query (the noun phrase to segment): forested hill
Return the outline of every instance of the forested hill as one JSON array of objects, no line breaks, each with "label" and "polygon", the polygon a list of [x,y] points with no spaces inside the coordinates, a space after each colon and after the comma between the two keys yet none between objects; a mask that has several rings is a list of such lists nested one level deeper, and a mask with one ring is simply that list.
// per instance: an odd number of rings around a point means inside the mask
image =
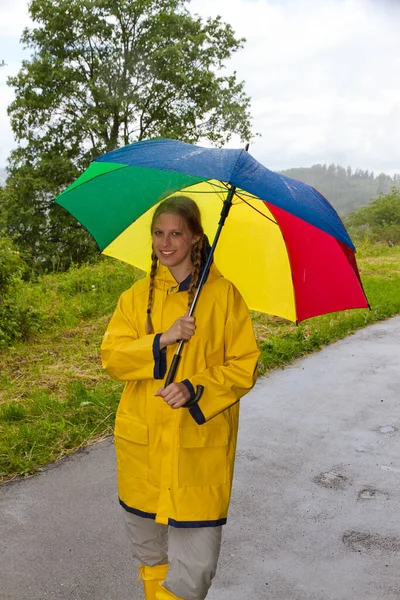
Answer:
[{"label": "forested hill", "polygon": [[302,181],[316,188],[334,207],[340,215],[346,215],[358,207],[367,205],[373,199],[377,198],[381,193],[386,194],[390,192],[392,187],[395,186],[400,189],[400,175],[396,174],[392,177],[382,173],[377,176],[372,172],[357,169],[353,172],[351,168],[345,168],[335,164],[325,165],[318,164],[308,168],[292,168],[280,172],[285,175]]}]

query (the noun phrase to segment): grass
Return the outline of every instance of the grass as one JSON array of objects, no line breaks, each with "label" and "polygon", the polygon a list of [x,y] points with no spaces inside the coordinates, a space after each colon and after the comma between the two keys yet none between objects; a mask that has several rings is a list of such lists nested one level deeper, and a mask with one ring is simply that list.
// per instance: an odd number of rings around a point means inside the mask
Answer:
[{"label": "grass", "polygon": [[114,417],[120,394],[118,390],[104,383],[95,385],[92,390],[79,381],[74,381],[65,386],[61,397],[55,392],[41,389],[33,390],[24,403],[5,403],[0,408],[0,417],[3,422],[4,430],[2,434],[1,475],[4,476],[10,473],[29,474],[38,469],[39,465],[52,461],[69,452],[89,443],[94,439],[111,433]]},{"label": "grass", "polygon": [[99,346],[109,317],[103,317],[77,328],[56,333],[49,332],[26,344],[21,344],[0,354],[0,477],[4,479],[14,475],[26,475],[36,472],[41,466],[111,433],[122,385],[113,381],[103,372],[99,358]]},{"label": "grass", "polygon": [[[0,480],[5,481],[22,475],[26,476],[37,472],[42,466],[97,440],[111,433],[116,409],[121,391],[121,384],[114,382],[102,371],[99,356],[100,343],[111,313],[122,290],[126,289],[140,275],[136,270],[115,261],[107,260],[97,266],[71,270],[66,274],[45,276],[36,284],[26,284],[21,290],[21,299],[41,314],[42,332],[31,340],[0,352]],[[260,374],[267,374],[271,369],[284,367],[297,358],[316,351],[325,345],[342,338],[362,327],[400,313],[400,247],[374,246],[363,245],[359,248],[358,261],[363,282],[372,310],[356,310],[330,314],[308,320],[298,326],[278,318],[258,313],[251,313],[261,352],[259,367]]]},{"label": "grass", "polygon": [[25,343],[19,343],[0,352],[0,482],[17,476],[33,474],[46,464],[111,433],[116,409],[121,391],[121,384],[111,380],[101,368],[99,349],[106,326],[120,293],[129,287],[139,275],[138,271],[127,265],[106,259],[96,266],[86,266],[61,274],[44,276],[37,284],[26,283],[18,291],[20,305],[33,307],[40,316],[41,333]]}]

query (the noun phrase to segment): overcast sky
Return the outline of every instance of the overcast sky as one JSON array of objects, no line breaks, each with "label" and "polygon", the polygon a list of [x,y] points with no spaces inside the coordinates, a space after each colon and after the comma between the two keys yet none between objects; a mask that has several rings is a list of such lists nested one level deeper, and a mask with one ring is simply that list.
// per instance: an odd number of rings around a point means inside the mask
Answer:
[{"label": "overcast sky", "polygon": [[[400,173],[400,0],[191,0],[190,10],[205,17],[219,14],[232,25],[237,35],[247,39],[244,49],[238,52],[229,64],[246,83],[246,90],[252,99],[253,128],[262,135],[251,143],[250,152],[267,167],[275,170],[318,163],[335,163],[389,174]],[[21,59],[30,57],[22,48],[19,41],[23,28],[30,25],[26,0],[0,0],[0,57],[8,64],[0,70],[0,167],[5,166],[7,157],[14,144],[6,109],[13,97],[13,91],[6,86],[6,77],[19,71]]]}]

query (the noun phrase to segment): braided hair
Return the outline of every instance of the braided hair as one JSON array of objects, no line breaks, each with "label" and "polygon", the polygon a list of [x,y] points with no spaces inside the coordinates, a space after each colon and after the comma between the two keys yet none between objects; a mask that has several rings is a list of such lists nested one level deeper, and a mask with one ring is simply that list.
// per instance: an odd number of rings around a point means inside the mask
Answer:
[{"label": "braided hair", "polygon": [[148,335],[154,332],[151,316],[151,308],[153,299],[154,285],[155,274],[156,274],[158,263],[158,259],[153,249],[151,257],[152,261],[150,273],[150,281],[148,301],[147,310],[147,315],[145,325],[145,330]]},{"label": "braided hair", "polygon": [[190,285],[188,291],[188,307],[190,308],[193,302],[197,285],[199,280],[202,260],[202,251],[204,239],[204,235],[199,241],[194,244],[191,254],[192,268]]},{"label": "braided hair", "polygon": [[[170,197],[159,204],[154,213],[151,224],[151,233],[153,233],[156,221],[161,214],[173,214],[178,216],[184,220],[192,234],[200,236],[200,238],[194,245],[191,254],[192,268],[191,277],[191,281],[188,292],[188,307],[190,307],[193,301],[200,274],[202,253],[205,238],[201,220],[200,210],[195,202],[187,196],[180,195]],[[158,263],[157,257],[153,249],[151,257],[152,261],[150,273],[150,280],[145,329],[146,333],[150,334],[154,333],[154,329],[151,317],[152,306],[154,293],[154,284]]]}]

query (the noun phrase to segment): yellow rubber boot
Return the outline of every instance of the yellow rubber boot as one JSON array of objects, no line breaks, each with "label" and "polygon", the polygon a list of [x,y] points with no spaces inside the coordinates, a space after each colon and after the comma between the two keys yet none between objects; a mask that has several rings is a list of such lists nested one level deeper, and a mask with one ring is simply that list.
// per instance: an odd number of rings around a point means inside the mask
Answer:
[{"label": "yellow rubber boot", "polygon": [[160,584],[165,578],[167,574],[168,568],[168,564],[163,565],[152,566],[147,566],[139,565],[139,574],[144,583],[145,600],[156,600],[157,596],[156,593],[160,588]]},{"label": "yellow rubber boot", "polygon": [[159,587],[155,596],[156,600],[184,600],[180,598],[179,598],[162,586],[159,586]]}]

